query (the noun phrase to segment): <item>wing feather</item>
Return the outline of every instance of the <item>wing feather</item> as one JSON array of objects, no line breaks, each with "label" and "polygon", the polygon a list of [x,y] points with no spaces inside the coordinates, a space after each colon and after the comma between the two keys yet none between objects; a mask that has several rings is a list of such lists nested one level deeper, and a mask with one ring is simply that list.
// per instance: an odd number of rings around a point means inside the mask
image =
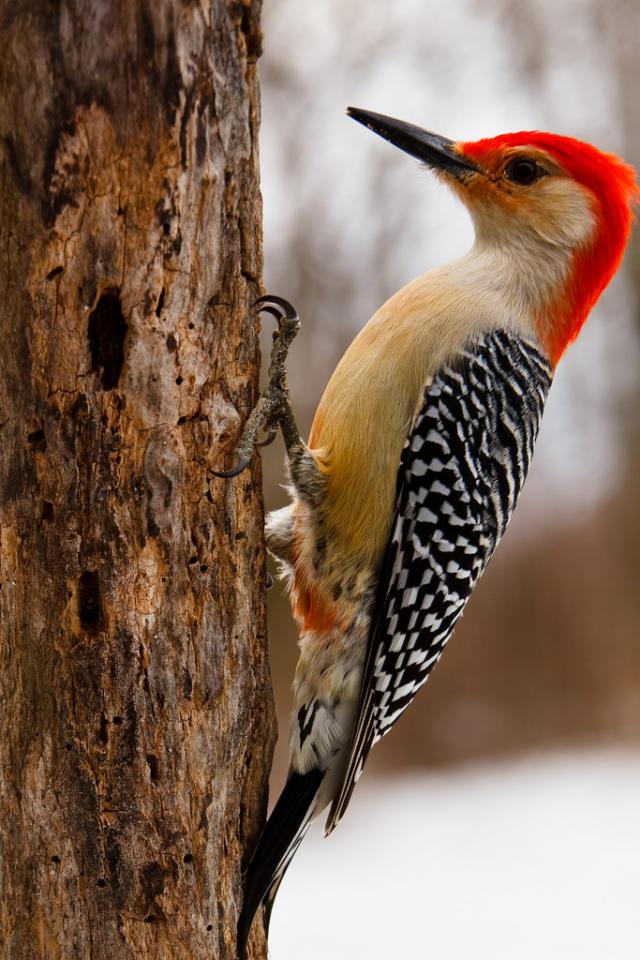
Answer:
[{"label": "wing feather", "polygon": [[426,389],[423,404],[405,444],[399,466],[395,512],[376,587],[359,706],[352,744],[341,787],[333,802],[324,832],[330,833],[344,813],[372,746],[391,728],[429,676],[508,523],[528,470],[551,378],[550,365],[534,343],[504,330],[495,330],[461,353],[456,363],[442,368]]}]

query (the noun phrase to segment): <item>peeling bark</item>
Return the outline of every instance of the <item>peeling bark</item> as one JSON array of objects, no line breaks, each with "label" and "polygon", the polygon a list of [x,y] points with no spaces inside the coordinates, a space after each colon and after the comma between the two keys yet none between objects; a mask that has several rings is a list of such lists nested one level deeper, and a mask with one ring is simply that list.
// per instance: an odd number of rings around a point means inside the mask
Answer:
[{"label": "peeling bark", "polygon": [[261,290],[261,217],[257,157],[258,100],[255,63],[260,50],[259,0],[129,2],[122,0],[1,1],[0,14],[0,955],[11,959],[234,958],[241,866],[263,819],[274,732],[263,597],[265,578],[259,464],[232,482],[210,479],[210,469],[227,466],[235,439],[256,395],[259,345],[249,306]]}]

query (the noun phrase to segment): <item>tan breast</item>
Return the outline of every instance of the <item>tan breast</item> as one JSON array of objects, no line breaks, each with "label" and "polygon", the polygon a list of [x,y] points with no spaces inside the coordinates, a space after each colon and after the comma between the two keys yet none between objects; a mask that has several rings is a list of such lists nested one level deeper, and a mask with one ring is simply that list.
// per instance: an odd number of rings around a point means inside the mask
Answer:
[{"label": "tan breast", "polygon": [[332,563],[348,569],[354,565],[377,566],[384,548],[394,505],[396,478],[401,452],[426,386],[436,370],[453,357],[467,340],[497,325],[524,326],[523,321],[508,310],[493,279],[484,291],[477,284],[477,272],[487,275],[486,264],[476,264],[471,254],[454,264],[428,272],[402,289],[382,306],[351,344],[337,367],[320,402],[308,443],[327,475],[326,527],[323,531],[332,550]]}]

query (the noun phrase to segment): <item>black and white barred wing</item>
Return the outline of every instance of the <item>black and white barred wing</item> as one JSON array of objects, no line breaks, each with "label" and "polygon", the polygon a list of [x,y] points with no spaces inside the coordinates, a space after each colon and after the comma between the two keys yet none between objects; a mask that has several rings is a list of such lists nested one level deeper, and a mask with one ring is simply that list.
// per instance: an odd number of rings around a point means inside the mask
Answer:
[{"label": "black and white barred wing", "polygon": [[396,508],[375,597],[355,735],[344,779],[330,812],[325,832],[330,832],[344,812],[371,747],[386,734],[427,679],[507,525],[528,470],[551,377],[551,367],[533,343],[497,329],[461,353],[457,364],[443,368],[426,389],[423,405],[405,445],[399,466]]}]

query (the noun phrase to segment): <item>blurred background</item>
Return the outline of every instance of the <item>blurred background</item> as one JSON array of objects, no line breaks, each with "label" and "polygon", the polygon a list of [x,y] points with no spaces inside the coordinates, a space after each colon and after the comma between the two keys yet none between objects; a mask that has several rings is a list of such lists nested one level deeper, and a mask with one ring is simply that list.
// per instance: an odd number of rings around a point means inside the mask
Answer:
[{"label": "blurred background", "polygon": [[[433,677],[391,734],[374,750],[345,821],[327,843],[307,840],[290,871],[273,915],[272,955],[277,960],[366,954],[369,958],[423,954],[433,960],[468,957],[640,957],[637,897],[640,886],[640,500],[637,487],[640,458],[640,233],[638,229],[622,270],[606,292],[577,343],[562,361],[549,400],[532,469],[510,528]],[[414,275],[463,253],[473,240],[467,213],[427,171],[344,116],[347,104],[387,113],[461,140],[521,129],[546,129],[583,138],[640,166],[640,125],[638,121],[640,8],[635,0],[455,0],[311,0],[265,0],[261,152],[265,220],[266,288],[293,301],[304,324],[290,355],[289,376],[297,417],[305,435],[325,383],[346,346],[378,306]],[[270,643],[280,734],[272,785],[274,798],[285,777],[291,682],[296,660],[296,631],[278,585],[270,594]],[[266,508],[283,505],[283,456],[280,442],[264,450]],[[300,936],[313,938],[301,954]]]}]

